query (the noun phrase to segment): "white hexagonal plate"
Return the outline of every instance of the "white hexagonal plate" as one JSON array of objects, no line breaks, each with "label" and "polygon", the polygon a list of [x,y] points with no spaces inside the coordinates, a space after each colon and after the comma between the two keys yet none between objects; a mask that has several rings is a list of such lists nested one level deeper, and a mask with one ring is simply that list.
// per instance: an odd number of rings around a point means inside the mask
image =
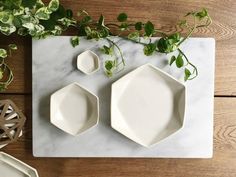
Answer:
[{"label": "white hexagonal plate", "polygon": [[185,107],[185,86],[174,78],[150,64],[146,64],[129,73],[114,83],[112,85],[111,114],[111,124],[114,129],[134,141],[146,147],[150,147],[179,130],[183,126]]},{"label": "white hexagonal plate", "polygon": [[0,152],[0,176],[3,177],[38,177],[38,173],[37,173],[36,169],[13,157],[3,152]]},{"label": "white hexagonal plate", "polygon": [[89,75],[94,73],[99,70],[100,67],[99,58],[95,53],[89,50],[87,50],[85,51],[79,55],[77,57],[77,68],[85,74]]},{"label": "white hexagonal plate", "polygon": [[77,83],[73,83],[65,87],[52,94],[51,98],[50,109],[50,117],[51,123],[66,132],[72,135],[78,135],[96,125],[97,125],[99,117],[99,108],[98,97],[86,89],[81,86]]}]

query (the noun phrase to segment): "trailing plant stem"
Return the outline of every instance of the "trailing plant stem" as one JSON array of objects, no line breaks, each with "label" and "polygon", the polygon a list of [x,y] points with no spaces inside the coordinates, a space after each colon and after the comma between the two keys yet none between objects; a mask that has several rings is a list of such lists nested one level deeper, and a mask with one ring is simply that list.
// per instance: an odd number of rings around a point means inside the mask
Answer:
[{"label": "trailing plant stem", "polygon": [[106,36],[106,40],[108,40],[111,44],[112,42],[112,46],[113,44],[118,50],[120,54],[123,65],[124,67],[125,65],[125,60],[123,56],[123,54],[119,46],[113,41],[107,37]]},{"label": "trailing plant stem", "polygon": [[198,76],[198,71],[197,67],[190,62],[184,52],[179,48],[177,50],[183,55],[187,63],[187,65],[189,65],[193,67],[193,72],[191,73],[196,75],[190,78],[188,78],[188,80],[192,80]]}]

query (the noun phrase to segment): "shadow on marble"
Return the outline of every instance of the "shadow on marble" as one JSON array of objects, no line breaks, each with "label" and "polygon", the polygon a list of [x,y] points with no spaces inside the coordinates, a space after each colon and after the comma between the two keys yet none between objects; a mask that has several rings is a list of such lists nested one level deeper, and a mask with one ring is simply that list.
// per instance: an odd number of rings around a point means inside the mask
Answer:
[{"label": "shadow on marble", "polygon": [[39,111],[39,116],[44,119],[44,121],[48,122],[49,124],[50,122],[50,98],[51,94],[49,94],[44,96],[40,99],[39,104],[39,109],[38,107]]},{"label": "shadow on marble", "polygon": [[[100,123],[104,125],[105,125],[105,127],[111,128],[110,113],[110,106],[109,102],[110,104],[111,92],[111,83],[108,83],[103,86],[103,87],[98,90],[99,102],[100,102],[99,105],[99,120],[100,118],[99,123]],[[107,104],[102,104],[104,103],[109,103]]]}]

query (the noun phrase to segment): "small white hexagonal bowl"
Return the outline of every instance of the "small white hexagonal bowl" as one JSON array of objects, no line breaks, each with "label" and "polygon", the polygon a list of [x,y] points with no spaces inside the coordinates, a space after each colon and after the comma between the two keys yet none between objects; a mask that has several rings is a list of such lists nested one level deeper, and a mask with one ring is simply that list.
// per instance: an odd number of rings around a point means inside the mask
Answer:
[{"label": "small white hexagonal bowl", "polygon": [[112,128],[139,144],[145,147],[151,147],[173,134],[182,128],[184,123],[186,89],[184,85],[180,82],[168,74],[165,73],[151,64],[145,64],[124,76],[120,79],[112,84],[111,111],[111,124]]},{"label": "small white hexagonal bowl", "polygon": [[99,101],[98,97],[77,83],[73,83],[57,91],[51,95],[50,106],[50,119],[51,123],[60,129],[74,136],[76,136],[97,125],[99,120]]},{"label": "small white hexagonal bowl", "polygon": [[3,177],[38,177],[38,175],[37,170],[21,161],[17,159],[10,155],[3,152],[0,152],[0,176]]},{"label": "small white hexagonal bowl", "polygon": [[77,66],[78,70],[79,70],[85,74],[90,75],[94,73],[100,69],[100,61],[98,56],[93,52],[89,50],[87,50],[85,51],[79,55],[77,57]]}]

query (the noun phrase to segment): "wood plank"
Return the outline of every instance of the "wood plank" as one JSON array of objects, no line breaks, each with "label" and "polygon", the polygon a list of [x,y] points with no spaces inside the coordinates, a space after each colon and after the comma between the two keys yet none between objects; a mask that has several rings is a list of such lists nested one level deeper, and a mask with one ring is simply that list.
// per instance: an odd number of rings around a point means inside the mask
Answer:
[{"label": "wood plank", "polygon": [[[236,19],[236,3],[233,1],[220,1],[212,0],[208,1],[198,0],[187,3],[183,0],[171,1],[138,0],[120,1],[103,0],[102,2],[97,0],[90,0],[84,1],[80,0],[76,1],[66,0],[61,0],[61,3],[66,7],[72,9],[75,14],[80,9],[85,9],[90,13],[92,17],[97,18],[103,13],[107,22],[115,22],[117,14],[121,12],[128,12],[131,21],[145,21],[150,20],[154,22],[157,27],[163,26],[167,30],[174,31],[175,28],[170,27],[177,22],[179,18],[183,16],[186,12],[204,7],[208,8],[213,20],[212,26],[207,29],[199,29],[193,36],[210,37],[214,37],[216,40],[216,78],[215,95],[236,95],[236,71],[235,67],[236,61]],[[13,67],[15,75],[15,80],[6,92],[19,93],[31,93],[31,41],[29,38],[25,39],[13,36],[7,39],[7,38],[0,35],[0,45],[5,45],[9,43],[15,42],[19,45],[19,49],[12,58],[9,58],[9,64]],[[74,32],[70,32],[66,34],[74,34]]]},{"label": "wood plank", "polygon": [[80,176],[97,177],[106,177],[110,176],[119,177],[124,176],[129,177],[134,176],[147,177],[170,177],[168,176],[177,177],[197,177],[201,176],[208,177],[217,177],[219,176],[236,177],[236,170],[235,166],[236,162],[236,112],[234,108],[236,107],[236,98],[215,98],[215,109],[214,144],[214,157],[211,159],[145,159],[136,158],[138,159],[112,158],[34,158],[32,155],[31,112],[31,96],[14,95],[10,96],[11,95],[6,96],[0,95],[0,99],[10,98],[21,108],[28,118],[24,130],[24,135],[19,141],[2,149],[5,152],[11,154],[38,169],[40,177],[76,177]]},{"label": "wood plank", "polygon": [[32,45],[31,38],[29,37],[20,37],[16,35],[13,35],[9,37],[5,36],[4,36],[0,34],[0,47],[4,47],[6,50],[8,45],[14,43],[18,46],[18,50],[13,52],[12,51],[12,56],[8,57],[6,61],[12,69],[14,75],[14,79],[12,83],[8,88],[8,89],[2,92],[7,93],[31,93],[32,87]]}]

